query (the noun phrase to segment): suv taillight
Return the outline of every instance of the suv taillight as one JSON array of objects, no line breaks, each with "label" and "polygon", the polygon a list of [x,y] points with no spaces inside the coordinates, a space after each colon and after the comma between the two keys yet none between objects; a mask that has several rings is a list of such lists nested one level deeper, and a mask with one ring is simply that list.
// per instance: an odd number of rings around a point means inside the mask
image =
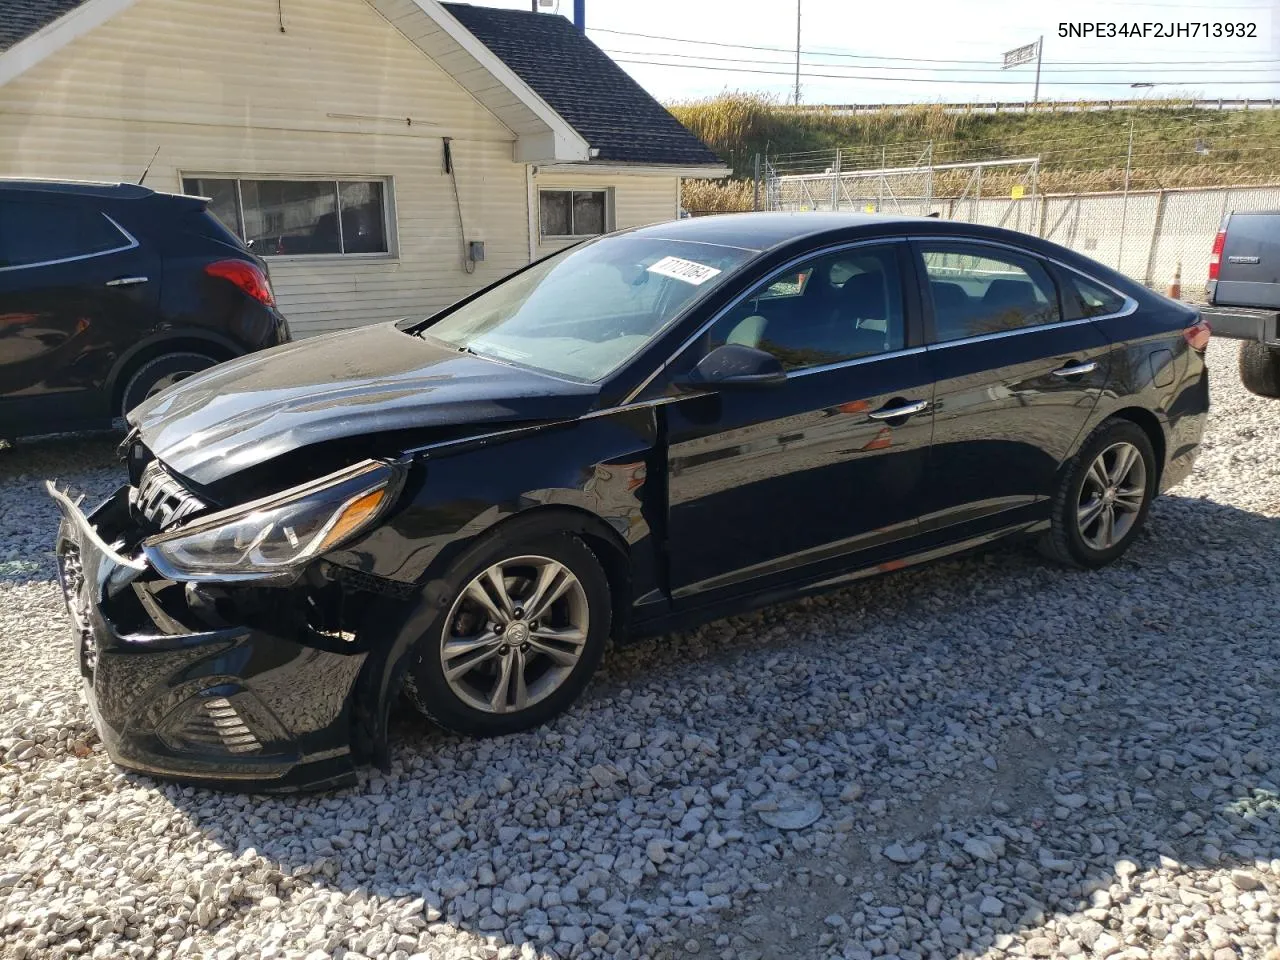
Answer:
[{"label": "suv taillight", "polygon": [[204,270],[207,275],[227,280],[255,299],[268,306],[274,306],[275,300],[269,281],[263,270],[251,262],[240,260],[221,260],[206,265]]},{"label": "suv taillight", "polygon": [[1196,321],[1183,329],[1184,340],[1194,349],[1201,352],[1205,351],[1210,341],[1212,332],[1210,324],[1202,318],[1198,317]]},{"label": "suv taillight", "polygon": [[1221,256],[1225,245],[1226,235],[1226,228],[1218,230],[1212,249],[1209,267],[1208,279],[1216,281],[1219,277]]}]

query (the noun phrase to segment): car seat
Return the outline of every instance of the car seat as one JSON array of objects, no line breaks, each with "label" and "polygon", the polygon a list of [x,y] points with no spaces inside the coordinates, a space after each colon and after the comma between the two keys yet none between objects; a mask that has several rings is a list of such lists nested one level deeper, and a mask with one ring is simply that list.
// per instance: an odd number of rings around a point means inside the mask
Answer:
[{"label": "car seat", "polygon": [[930,287],[933,301],[936,337],[939,341],[959,339],[969,335],[969,323],[973,310],[973,300],[959,284],[944,281],[930,280]]}]

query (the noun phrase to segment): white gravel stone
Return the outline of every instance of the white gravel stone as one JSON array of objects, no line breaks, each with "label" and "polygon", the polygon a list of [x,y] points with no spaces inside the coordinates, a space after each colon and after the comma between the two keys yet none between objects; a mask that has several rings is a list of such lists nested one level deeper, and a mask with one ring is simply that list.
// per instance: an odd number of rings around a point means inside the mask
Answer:
[{"label": "white gravel stone", "polygon": [[[50,475],[100,498],[120,483],[111,437],[59,439],[0,452],[0,956],[176,960],[179,956],[401,960],[672,958],[692,954],[739,958],[1130,958],[1268,957],[1276,951],[1280,866],[1280,624],[1280,404],[1246,394],[1236,376],[1234,344],[1210,346],[1213,412],[1194,475],[1152,506],[1148,531],[1119,563],[1092,573],[1056,569],[1017,545],[899,574],[612,651],[579,705],[540,731],[481,742],[441,736],[407,712],[396,720],[390,771],[364,770],[358,786],[335,794],[269,797],[210,792],[123,773],[109,763],[82,704],[50,552],[57,513],[39,486]],[[813,799],[819,811],[808,825],[787,832],[765,822],[786,792]]]}]

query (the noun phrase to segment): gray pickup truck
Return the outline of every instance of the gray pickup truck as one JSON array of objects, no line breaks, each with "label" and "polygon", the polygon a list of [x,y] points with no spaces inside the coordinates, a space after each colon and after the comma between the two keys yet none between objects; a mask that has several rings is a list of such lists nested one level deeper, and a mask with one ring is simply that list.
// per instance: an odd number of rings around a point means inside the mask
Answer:
[{"label": "gray pickup truck", "polygon": [[1208,305],[1200,311],[1212,328],[1214,336],[1240,339],[1239,369],[1244,386],[1256,395],[1280,398],[1280,211],[1233,212],[1223,219],[1214,244],[1205,296]]}]

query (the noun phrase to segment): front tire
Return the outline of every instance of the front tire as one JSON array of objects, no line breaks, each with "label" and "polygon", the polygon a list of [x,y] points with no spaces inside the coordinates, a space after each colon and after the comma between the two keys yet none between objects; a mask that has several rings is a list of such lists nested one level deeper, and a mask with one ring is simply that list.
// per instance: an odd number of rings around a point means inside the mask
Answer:
[{"label": "front tire", "polygon": [[1100,425],[1066,466],[1052,501],[1051,528],[1041,537],[1040,548],[1046,556],[1065,565],[1094,569],[1110,564],[1129,548],[1144,524],[1158,487],[1158,467],[1150,438],[1142,428],[1128,420],[1112,418]]},{"label": "front tire", "polygon": [[409,701],[433,723],[457,733],[481,737],[508,734],[540,726],[565,710],[582,692],[598,665],[611,630],[611,599],[608,578],[594,554],[579,538],[567,533],[550,533],[524,539],[495,536],[462,559],[446,578],[443,603],[437,605],[414,649],[404,685]]},{"label": "front tire", "polygon": [[1262,343],[1246,341],[1241,344],[1239,356],[1239,371],[1244,386],[1253,394],[1269,398],[1280,398],[1280,352]]},{"label": "front tire", "polygon": [[154,395],[190,376],[216,365],[218,361],[209,355],[193,352],[183,351],[163,354],[144,362],[130,377],[121,396],[119,416],[126,417],[129,411]]}]

